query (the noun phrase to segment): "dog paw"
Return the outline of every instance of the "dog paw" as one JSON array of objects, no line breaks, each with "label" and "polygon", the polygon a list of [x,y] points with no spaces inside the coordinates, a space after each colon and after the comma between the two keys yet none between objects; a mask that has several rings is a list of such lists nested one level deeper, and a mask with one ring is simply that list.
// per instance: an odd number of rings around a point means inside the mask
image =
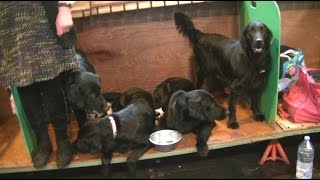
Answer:
[{"label": "dog paw", "polygon": [[208,146],[203,146],[205,147],[198,147],[198,153],[200,157],[207,157],[208,153],[209,149],[208,151]]},{"label": "dog paw", "polygon": [[232,122],[229,122],[228,124],[228,128],[235,129],[239,128],[239,126],[238,122],[234,122],[236,121]]},{"label": "dog paw", "polygon": [[258,114],[254,116],[254,119],[257,121],[264,121],[265,120],[265,116],[262,114]]},{"label": "dog paw", "polygon": [[39,144],[37,148],[34,151],[31,156],[32,156],[32,160],[34,168],[38,169],[44,167],[48,162],[52,151],[50,141],[48,142],[50,143]]}]

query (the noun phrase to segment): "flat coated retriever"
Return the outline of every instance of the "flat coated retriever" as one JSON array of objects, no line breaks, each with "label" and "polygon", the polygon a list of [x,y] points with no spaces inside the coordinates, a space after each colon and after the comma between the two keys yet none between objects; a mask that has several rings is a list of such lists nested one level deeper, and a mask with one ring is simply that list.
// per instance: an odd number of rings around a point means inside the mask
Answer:
[{"label": "flat coated retriever", "polygon": [[108,111],[109,107],[106,101],[101,94],[101,88],[100,77],[96,74],[93,66],[89,62],[86,57],[84,53],[77,51],[76,54],[76,58],[79,64],[78,68],[65,72],[64,76],[65,84],[65,91],[69,106],[71,106],[74,112],[80,127],[87,121],[87,114],[94,113],[100,116],[104,114]]},{"label": "flat coated retriever", "polygon": [[81,152],[101,153],[102,163],[102,173],[106,176],[110,176],[110,164],[112,157],[112,153],[115,152],[125,153],[129,150],[134,150],[127,156],[128,172],[129,177],[135,177],[136,171],[136,163],[141,156],[149,149],[153,146],[149,141],[150,134],[154,131],[155,117],[152,95],[144,90],[137,88],[131,88],[121,96],[120,100],[124,108],[105,117],[97,121],[93,122],[90,121],[80,128],[78,138],[74,143],[75,149]]},{"label": "flat coated retriever", "polygon": [[221,85],[224,87],[230,87],[231,91],[231,95],[228,103],[230,113],[229,118],[228,127],[234,129],[239,127],[236,117],[236,105],[239,94],[248,94],[251,100],[251,110],[253,111],[254,119],[261,121],[266,120],[260,109],[260,101],[261,95],[267,83],[267,78],[270,70],[271,62],[271,57],[269,49],[272,37],[272,33],[266,25],[260,22],[254,21],[246,25],[241,35],[240,41],[223,36],[224,35],[204,33],[195,28],[193,23],[189,17],[181,13],[174,13],[174,18],[177,30],[184,36],[188,38],[193,48],[195,56],[197,69],[197,80],[196,87],[201,89],[206,78],[210,77],[215,79],[214,81],[217,85]]},{"label": "flat coated retriever", "polygon": [[216,126],[215,120],[222,120],[226,117],[227,113],[226,109],[217,103],[212,95],[204,90],[198,89],[187,92],[182,90],[180,90],[174,93],[171,97],[168,105],[168,109],[164,116],[166,128],[173,129],[178,131],[182,133],[187,133],[192,132],[197,135],[196,144],[197,150],[200,156],[203,157],[207,156],[208,152],[208,147],[207,142],[211,134],[212,129]]}]

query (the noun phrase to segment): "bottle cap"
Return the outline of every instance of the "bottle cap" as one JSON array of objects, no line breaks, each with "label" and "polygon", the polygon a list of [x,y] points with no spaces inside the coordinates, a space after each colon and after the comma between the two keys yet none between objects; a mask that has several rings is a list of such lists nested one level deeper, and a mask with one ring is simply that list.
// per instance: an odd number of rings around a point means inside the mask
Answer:
[{"label": "bottle cap", "polygon": [[310,136],[304,136],[304,140],[309,141],[310,140]]}]

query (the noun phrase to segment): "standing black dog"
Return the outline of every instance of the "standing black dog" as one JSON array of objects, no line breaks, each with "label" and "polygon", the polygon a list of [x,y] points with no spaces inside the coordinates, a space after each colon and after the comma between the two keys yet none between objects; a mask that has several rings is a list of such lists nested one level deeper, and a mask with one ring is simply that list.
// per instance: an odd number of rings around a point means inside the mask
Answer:
[{"label": "standing black dog", "polygon": [[137,88],[132,88],[121,95],[120,101],[124,108],[95,122],[90,122],[90,121],[80,128],[78,137],[74,144],[76,149],[81,152],[100,153],[102,154],[102,173],[106,176],[110,176],[110,164],[112,157],[112,153],[115,152],[125,153],[129,150],[133,150],[127,158],[128,170],[129,177],[134,177],[136,174],[136,163],[141,156],[149,149],[153,146],[149,141],[150,134],[154,131],[155,117],[152,95],[144,90]]},{"label": "standing black dog", "polygon": [[101,94],[101,87],[100,78],[95,72],[94,68],[88,61],[84,53],[77,51],[76,54],[76,58],[79,64],[78,68],[65,72],[64,76],[65,84],[65,91],[69,106],[71,106],[74,112],[80,127],[87,121],[87,114],[94,113],[100,116],[104,114],[108,111],[109,107],[106,101]]},{"label": "standing black dog", "polygon": [[265,87],[271,64],[270,43],[273,36],[269,28],[264,24],[260,22],[252,22],[247,25],[242,32],[240,41],[236,40],[217,34],[204,33],[195,28],[193,22],[185,15],[181,13],[175,13],[174,16],[175,23],[178,30],[183,36],[187,37],[192,44],[196,59],[197,71],[197,88],[201,88],[206,78],[211,77],[215,79],[217,83],[221,84],[225,87],[231,87],[231,96],[229,100],[229,111],[230,111],[228,127],[234,129],[239,127],[236,117],[236,107],[238,95],[241,93],[245,93],[249,95],[251,100],[251,107],[255,120],[263,121],[265,118],[261,112],[259,107],[260,103],[261,94]]},{"label": "standing black dog", "polygon": [[227,116],[227,111],[222,106],[217,103],[212,95],[206,91],[198,89],[187,92],[180,90],[174,93],[171,97],[169,102],[168,107],[167,113],[165,113],[166,128],[177,130],[181,133],[187,133],[191,132],[195,133],[197,137],[196,142],[197,151],[201,157],[207,156],[208,152],[208,147],[207,142],[211,134],[212,129],[216,126],[215,120],[222,120]]}]

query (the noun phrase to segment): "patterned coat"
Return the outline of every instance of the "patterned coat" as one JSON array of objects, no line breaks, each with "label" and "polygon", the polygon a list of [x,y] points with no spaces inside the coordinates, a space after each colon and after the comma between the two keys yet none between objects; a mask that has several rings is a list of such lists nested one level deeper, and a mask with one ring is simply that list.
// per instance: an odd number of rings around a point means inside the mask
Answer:
[{"label": "patterned coat", "polygon": [[74,43],[76,39],[74,29],[60,39],[56,34],[55,27],[55,20],[58,10],[57,1],[48,2],[48,1],[43,2],[39,1],[2,1],[0,4],[0,84],[7,86],[16,86],[20,87],[32,84],[33,83],[52,79],[59,75],[60,73],[78,66],[75,56]]}]

